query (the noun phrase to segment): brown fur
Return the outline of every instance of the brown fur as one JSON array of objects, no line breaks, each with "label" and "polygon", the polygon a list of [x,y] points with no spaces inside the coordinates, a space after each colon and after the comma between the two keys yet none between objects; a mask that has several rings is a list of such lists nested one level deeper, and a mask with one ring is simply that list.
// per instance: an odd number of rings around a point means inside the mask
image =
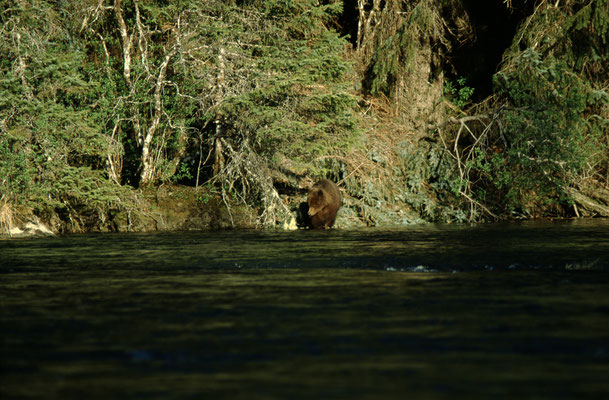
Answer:
[{"label": "brown fur", "polygon": [[337,213],[342,203],[340,191],[336,184],[324,178],[311,187],[308,194],[308,214],[311,220],[311,227],[325,229],[333,226],[335,222]]}]

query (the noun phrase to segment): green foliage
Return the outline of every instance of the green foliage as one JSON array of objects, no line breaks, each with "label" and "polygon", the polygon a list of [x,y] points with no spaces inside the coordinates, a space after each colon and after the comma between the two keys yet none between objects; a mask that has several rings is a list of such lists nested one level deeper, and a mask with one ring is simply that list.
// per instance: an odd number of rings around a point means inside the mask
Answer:
[{"label": "green foliage", "polygon": [[445,222],[450,221],[465,222],[465,215],[458,207],[455,200],[459,195],[459,187],[462,183],[455,178],[452,162],[448,154],[439,144],[427,142],[419,143],[416,147],[408,142],[402,142],[398,148],[398,154],[402,163],[400,173],[403,177],[405,185],[400,199],[394,199],[407,203],[417,211],[419,215],[429,221]]},{"label": "green foliage", "polygon": [[474,92],[474,88],[466,86],[467,78],[461,77],[454,83],[447,79],[445,82],[444,90],[444,94],[451,100],[453,104],[462,109],[472,102],[470,100]]},{"label": "green foliage", "polygon": [[496,74],[494,82],[496,93],[509,99],[511,105],[504,112],[505,129],[501,133],[505,142],[504,148],[493,154],[478,152],[472,167],[485,176],[504,193],[507,209],[522,209],[534,199],[551,198],[566,201],[565,188],[593,162],[592,155],[598,153],[597,130],[591,128],[595,123],[584,114],[592,100],[591,94],[581,79],[568,68],[564,62],[549,57],[544,59],[535,50],[527,50],[513,60],[512,69]]},{"label": "green foliage", "polygon": [[[213,76],[223,75],[228,87],[211,89],[221,91],[219,104],[211,104],[209,108],[218,108],[222,117],[222,129],[236,147],[245,141],[251,144],[256,152],[270,162],[285,157],[315,173],[315,161],[317,157],[346,151],[356,140],[356,125],[352,110],[356,101],[348,92],[344,81],[350,67],[342,56],[347,42],[326,26],[342,9],[339,1],[320,6],[317,1],[249,1],[240,6],[224,6],[222,18],[210,20],[210,24],[200,27],[202,36],[209,39],[209,47],[223,50],[228,55],[223,66],[217,62],[217,53],[205,56],[213,63],[207,73]],[[218,115],[214,113],[204,113],[210,125]]]},{"label": "green foliage", "polygon": [[120,196],[123,192],[117,188],[108,184],[107,179],[103,176],[103,172],[94,170],[88,167],[75,167],[69,166],[62,169],[61,174],[56,180],[50,189],[49,194],[51,198],[57,201],[56,207],[60,208],[73,207],[85,207],[91,210],[105,210],[108,208],[117,208],[121,202]]},{"label": "green foliage", "polygon": [[510,48],[506,53],[509,58],[517,56],[525,49],[534,49],[541,54],[542,58],[550,56],[565,62],[573,71],[584,74],[590,82],[602,84],[607,81],[609,53],[609,10],[606,0],[595,0],[583,1],[573,0],[561,2],[553,2],[546,0],[541,2],[533,14],[526,22],[521,25]]},{"label": "green foliage", "polygon": [[46,2],[41,1],[29,6],[24,5],[16,6],[3,14],[5,24],[0,44],[0,49],[13,63],[2,62],[0,73],[0,177],[0,190],[13,204],[24,204],[39,210],[64,209],[68,203],[75,207],[99,210],[118,206],[119,187],[109,182],[103,169],[108,152],[108,138],[99,123],[104,113],[98,105],[100,89],[105,85],[85,67],[86,58],[69,24],[68,14],[62,14]]},{"label": "green foliage", "polygon": [[413,30],[409,23],[404,22],[400,29],[383,43],[373,57],[371,65],[369,69],[370,81],[370,93],[374,95],[383,93],[389,96],[393,96],[393,92],[398,79],[403,70],[407,71],[412,68],[412,64],[414,61],[414,53],[417,45],[416,40],[416,35],[417,31]]},{"label": "green foliage", "polygon": [[[515,213],[519,215],[539,215],[551,209],[556,211],[572,203],[569,194],[586,178],[598,179],[606,175],[606,163],[609,156],[606,138],[609,121],[606,116],[609,99],[607,91],[609,52],[606,44],[609,20],[605,1],[592,0],[588,2],[569,1],[557,3],[542,0],[527,20],[522,23],[510,48],[506,51],[501,69],[494,77],[494,96],[491,102],[481,106],[482,114],[465,117],[455,129],[459,129],[460,135],[455,135],[456,142],[447,146],[457,161],[458,176],[451,187],[471,204],[471,215],[481,212],[493,216]],[[460,96],[455,84],[449,84],[446,89],[454,95]]]},{"label": "green foliage", "polygon": [[175,173],[171,178],[173,182],[178,182],[182,180],[186,180],[194,178],[193,177],[189,167],[188,164],[184,163],[180,163]]},{"label": "green foliage", "polygon": [[[343,158],[360,139],[355,114],[356,98],[349,93],[351,65],[344,58],[348,43],[335,30],[344,2],[337,0],[122,0],[119,10],[110,2],[35,1],[3,2],[0,17],[0,191],[4,199],[42,209],[67,210],[68,215],[104,212],[125,206],[126,185],[172,181],[209,181],[223,194],[269,208],[274,171],[290,176],[329,174],[341,179],[346,170]],[[609,53],[609,16],[605,0],[556,2],[541,2],[527,23],[523,23],[495,81],[497,98],[506,105],[494,130],[485,130],[471,140],[461,136],[460,175],[448,174],[449,158],[435,147],[427,156],[425,168],[413,164],[402,172],[412,206],[433,220],[443,217],[424,200],[426,190],[470,195],[482,203],[500,203],[509,209],[524,209],[530,197],[564,198],[565,189],[587,170],[607,161],[607,149],[596,139],[606,134],[607,80]],[[444,46],[445,26],[438,10],[449,3],[437,0],[417,2],[384,2],[378,28],[364,36],[361,50],[368,66],[365,79],[369,92],[394,97],[405,83],[404,76],[421,60],[420,45]],[[461,109],[469,105],[473,90],[461,79],[446,83],[445,95]],[[146,181],[142,176],[147,166],[152,171]]]},{"label": "green foliage", "polygon": [[30,161],[27,155],[16,149],[20,149],[21,145],[20,141],[14,139],[8,135],[0,135],[0,177],[0,186],[2,193],[10,198],[13,202],[16,196],[19,199],[29,190],[35,170],[31,166]]},{"label": "green foliage", "polygon": [[[215,143],[218,131],[228,145],[221,156],[236,178],[229,182],[228,174],[221,171],[215,184],[236,194],[234,186],[253,187],[258,185],[241,181],[252,169],[241,161],[255,159],[259,171],[277,167],[281,159],[290,159],[310,172],[320,170],[319,156],[346,151],[358,138],[352,110],[356,102],[346,89],[345,77],[351,67],[343,58],[346,41],[330,28],[342,12],[342,1],[276,0],[121,1],[120,8],[107,7],[107,2],[38,1],[3,5],[0,50],[4,56],[0,62],[0,191],[13,202],[41,208],[102,209],[122,206],[112,194],[124,194],[117,183],[138,185],[147,166],[151,171],[145,182],[192,181],[199,173],[196,168]],[[208,181],[217,153],[202,166],[203,178]],[[259,202],[259,193],[251,192],[248,201]]]},{"label": "green foliage", "polygon": [[370,35],[374,40],[372,57],[366,73],[366,84],[370,93],[374,95],[384,94],[390,98],[394,97],[404,75],[412,71],[422,41],[441,40],[444,27],[438,13],[438,5],[436,0],[426,0],[418,2],[403,2],[401,6],[385,5],[388,9],[398,7],[390,12],[397,12],[397,15],[384,14],[379,23],[387,25],[377,30],[381,34]]},{"label": "green foliage", "polygon": [[584,5],[567,20],[565,28],[574,45],[571,48],[574,56],[572,60],[575,67],[580,70],[587,66],[600,66],[609,59],[609,8],[606,0],[591,0]]}]

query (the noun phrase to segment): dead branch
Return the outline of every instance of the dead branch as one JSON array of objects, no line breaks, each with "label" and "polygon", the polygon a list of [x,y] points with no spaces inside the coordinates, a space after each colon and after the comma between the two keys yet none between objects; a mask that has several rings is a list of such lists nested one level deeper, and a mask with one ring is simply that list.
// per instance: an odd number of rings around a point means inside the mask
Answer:
[{"label": "dead branch", "polygon": [[95,23],[103,13],[106,10],[110,10],[114,7],[110,6],[104,6],[104,0],[98,0],[97,6],[87,7],[87,12],[84,17],[81,26],[80,31],[81,33],[91,25]]},{"label": "dead branch", "polygon": [[575,203],[579,205],[581,209],[586,211],[590,214],[605,217],[609,217],[609,190],[596,181],[591,179],[583,183],[582,183],[576,187],[567,188],[567,193],[571,196]]},{"label": "dead branch", "polygon": [[[223,137],[217,139],[226,155],[227,162],[223,169],[213,179],[223,183],[222,188],[222,198],[230,212],[230,195],[238,196],[242,203],[247,203],[247,200],[256,197],[261,199],[263,208],[261,214],[258,218],[258,224],[265,226],[274,226],[281,221],[288,221],[291,217],[290,210],[283,202],[273,184],[273,180],[266,164],[251,148],[247,139],[239,145],[239,149],[235,150],[229,140]],[[236,188],[238,183],[241,188]]]},{"label": "dead branch", "polygon": [[[488,149],[487,140],[493,126],[497,126],[501,129],[499,113],[483,114],[469,116],[465,116],[460,118],[450,117],[442,124],[435,126],[430,126],[430,129],[437,130],[440,141],[448,153],[456,162],[459,173],[459,179],[460,185],[458,193],[468,201],[470,205],[470,220],[476,215],[476,210],[480,210],[485,214],[495,219],[499,218],[485,206],[473,198],[471,191],[471,187],[470,176],[472,167],[469,162],[475,158],[477,149],[479,149],[486,153]],[[443,128],[448,125],[458,125],[458,129],[451,149],[448,144],[442,133]],[[474,143],[467,148],[460,152],[459,142],[462,136],[464,130],[474,139]],[[480,134],[477,136],[468,124],[473,122],[481,124],[485,127]]]}]

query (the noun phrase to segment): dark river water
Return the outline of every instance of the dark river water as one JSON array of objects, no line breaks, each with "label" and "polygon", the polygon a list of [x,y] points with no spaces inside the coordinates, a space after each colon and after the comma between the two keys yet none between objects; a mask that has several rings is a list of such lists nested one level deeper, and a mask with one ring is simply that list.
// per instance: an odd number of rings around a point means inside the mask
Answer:
[{"label": "dark river water", "polygon": [[560,399],[609,399],[609,221],[603,220],[462,226],[426,225],[395,229],[308,231],[231,231],[142,234],[98,234],[22,239],[0,240],[0,399]]}]

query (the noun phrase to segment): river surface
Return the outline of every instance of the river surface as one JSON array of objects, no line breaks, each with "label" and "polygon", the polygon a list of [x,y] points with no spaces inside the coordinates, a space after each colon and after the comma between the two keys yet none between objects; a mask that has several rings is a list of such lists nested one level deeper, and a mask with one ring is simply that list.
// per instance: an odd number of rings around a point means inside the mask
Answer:
[{"label": "river surface", "polygon": [[609,220],[580,221],[474,225],[425,225],[396,229],[305,231],[231,231],[142,234],[94,234],[22,239],[0,240],[0,399],[553,399],[609,399]]}]

